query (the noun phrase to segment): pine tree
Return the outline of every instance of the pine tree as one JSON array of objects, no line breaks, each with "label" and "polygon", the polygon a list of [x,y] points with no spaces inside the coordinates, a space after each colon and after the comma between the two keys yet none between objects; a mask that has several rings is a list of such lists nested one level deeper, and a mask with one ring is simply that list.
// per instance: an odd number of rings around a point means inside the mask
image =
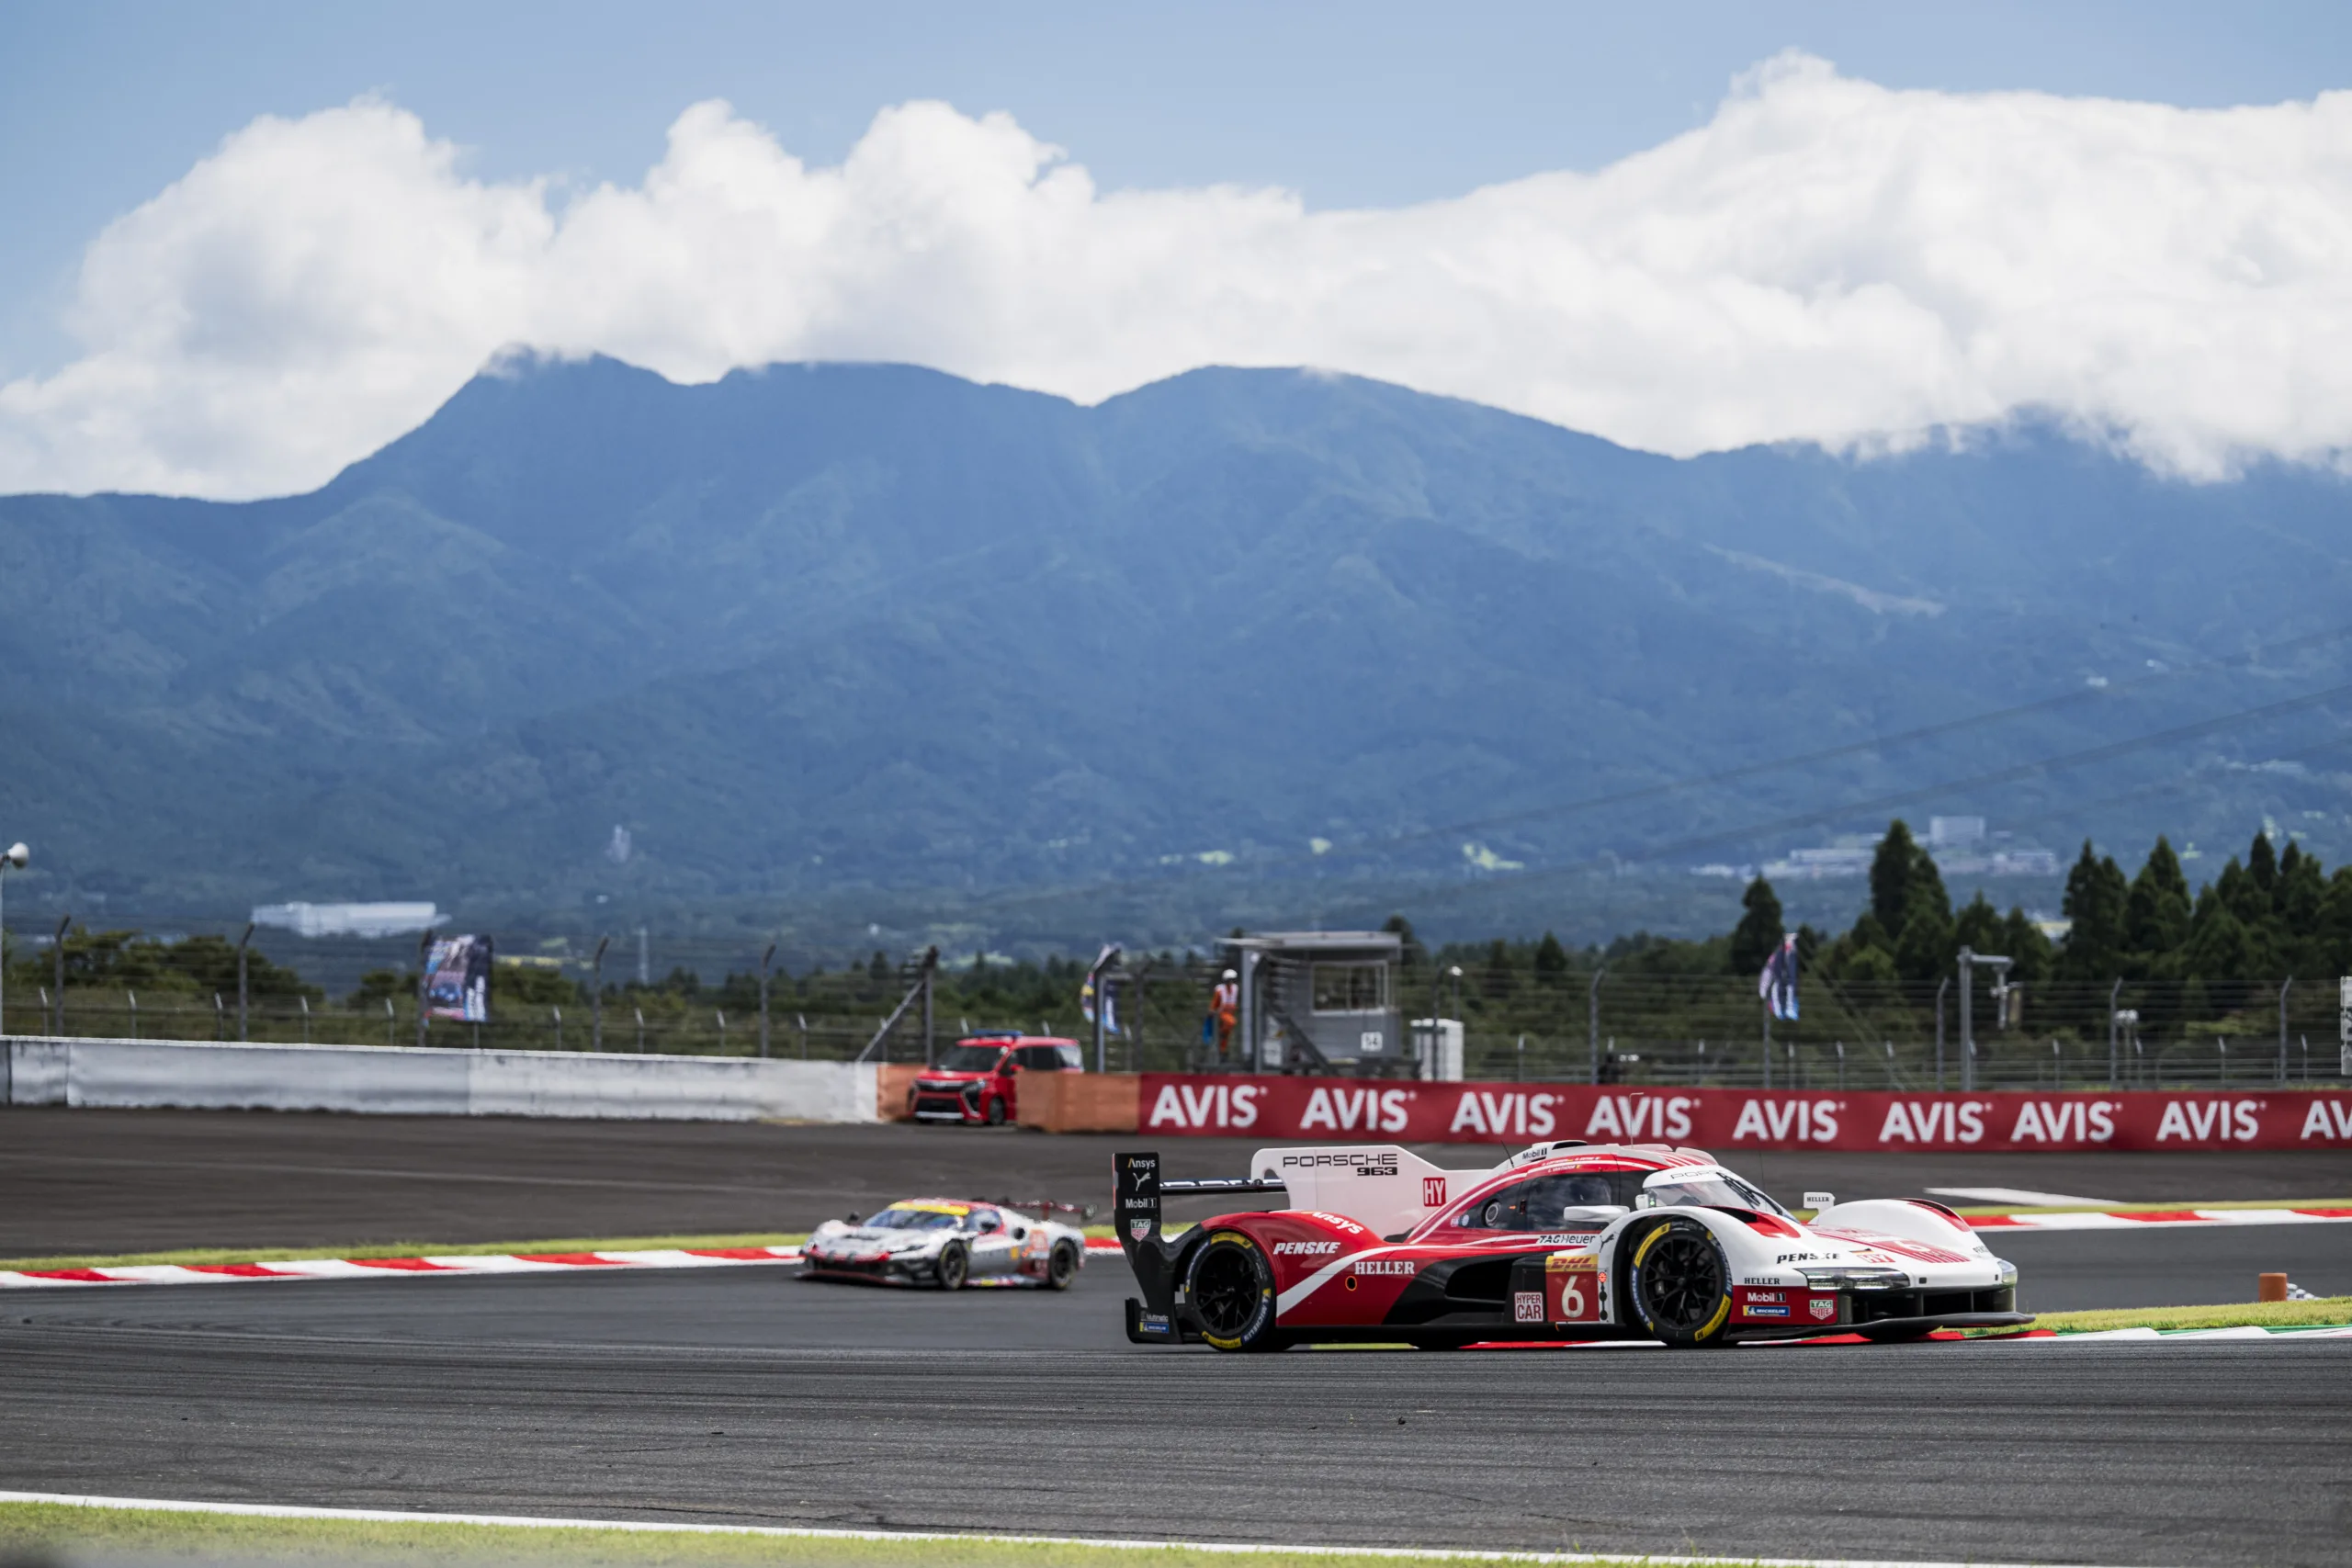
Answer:
[{"label": "pine tree", "polygon": [[1567,954],[1553,932],[1547,929],[1537,947],[1533,957],[1533,969],[1538,984],[1545,986],[1555,986],[1566,980],[1569,968]]},{"label": "pine tree", "polygon": [[1916,881],[1910,888],[1909,902],[1896,942],[1894,957],[1902,978],[1917,986],[1930,987],[1950,973],[1957,944],[1953,935],[1953,927],[1939,881],[1932,887]]},{"label": "pine tree", "polygon": [[1731,937],[1729,958],[1733,972],[1751,976],[1759,976],[1765,964],[1781,946],[1785,933],[1782,908],[1769,882],[1760,875],[1753,880],[1743,895],[1743,914]]},{"label": "pine tree", "polygon": [[2003,953],[2013,959],[2011,980],[2021,983],[2040,983],[2052,975],[2054,967],[2053,946],[2036,922],[2030,919],[2022,908],[2013,906],[2004,923],[2001,940]]},{"label": "pine tree", "polygon": [[2138,875],[2132,882],[2126,904],[2124,928],[2127,976],[2132,978],[2169,977],[2179,949],[2188,939],[2191,910],[2188,886],[2177,857],[2165,838],[2160,836]]},{"label": "pine tree", "polygon": [[2278,863],[2268,834],[2266,830],[2255,834],[2246,860],[2246,872],[2265,895],[2270,894],[2275,888],[2278,872]]},{"label": "pine tree", "polygon": [[2112,857],[2096,857],[2091,842],[2086,839],[2079,857],[2069,873],[2062,909],[2071,924],[2056,965],[2058,975],[2071,983],[2086,986],[2110,982],[2124,972],[2125,920],[2130,885]]},{"label": "pine tree", "polygon": [[1503,939],[1497,938],[1490,944],[1479,985],[1482,996],[1498,999],[1508,998],[1516,989],[1516,978],[1510,962],[1507,943]]},{"label": "pine tree", "polygon": [[1919,863],[1927,858],[1916,842],[1906,824],[1899,818],[1893,820],[1877,848],[1869,874],[1872,914],[1890,937],[1899,937],[1908,904],[1909,890]]}]

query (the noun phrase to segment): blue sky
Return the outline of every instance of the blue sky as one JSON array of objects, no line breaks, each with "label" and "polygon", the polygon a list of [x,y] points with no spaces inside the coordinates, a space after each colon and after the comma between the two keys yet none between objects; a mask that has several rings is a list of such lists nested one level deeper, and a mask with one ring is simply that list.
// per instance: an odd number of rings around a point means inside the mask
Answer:
[{"label": "blue sky", "polygon": [[[634,188],[665,155],[666,138],[689,105],[720,98],[786,152],[820,167],[840,162],[888,105],[938,98],[971,118],[1000,110],[1091,173],[1096,191],[1274,186],[1298,194],[1307,212],[1449,202],[1476,188],[1553,171],[1594,171],[1716,122],[1735,77],[1792,48],[1875,87],[1976,96],[2017,89],[2198,109],[2301,100],[2352,82],[2352,8],[2339,4],[1811,5],[888,6],[351,4],[33,5],[0,0],[1,387],[18,381],[17,403],[0,399],[0,481],[77,483],[116,459],[58,457],[77,415],[50,378],[137,332],[83,280],[84,255],[113,221],[175,186],[262,115],[301,120],[372,93],[458,151],[458,174],[489,186],[539,180],[554,219],[600,181]],[[1129,371],[1023,373],[1015,360],[853,333],[767,339],[791,352],[906,353],[955,369],[1094,396]],[[1475,379],[1453,389],[1669,449],[1642,425]],[[151,453],[122,463],[126,479],[233,491],[288,478],[187,475]],[[1856,419],[1835,411],[1787,431],[1736,418],[1683,446],[1794,434],[1837,439]],[[681,374],[716,373],[688,345],[657,342],[644,356]],[[163,269],[184,239],[117,258],[117,270]],[[320,437],[320,454],[379,432],[365,419]],[[1359,366],[1342,344],[1328,362],[1429,383],[1375,358]],[[1974,404],[1958,396],[1917,418],[1964,418]],[[12,450],[7,419],[50,419]],[[592,334],[564,346],[612,348],[628,334]],[[1988,408],[2047,395],[1992,391]]]}]

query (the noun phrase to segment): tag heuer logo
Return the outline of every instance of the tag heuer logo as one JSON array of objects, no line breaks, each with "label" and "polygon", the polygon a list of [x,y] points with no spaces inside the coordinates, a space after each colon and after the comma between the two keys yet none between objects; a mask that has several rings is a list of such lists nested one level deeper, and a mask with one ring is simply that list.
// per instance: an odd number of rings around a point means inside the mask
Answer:
[{"label": "tag heuer logo", "polygon": [[1834,1300],[1815,1299],[1809,1303],[1808,1309],[1812,1317],[1818,1321],[1827,1321],[1836,1315],[1837,1304]]},{"label": "tag heuer logo", "polygon": [[1152,1224],[1147,1219],[1134,1219],[1129,1222],[1130,1235],[1136,1241],[1144,1240],[1148,1236]]}]

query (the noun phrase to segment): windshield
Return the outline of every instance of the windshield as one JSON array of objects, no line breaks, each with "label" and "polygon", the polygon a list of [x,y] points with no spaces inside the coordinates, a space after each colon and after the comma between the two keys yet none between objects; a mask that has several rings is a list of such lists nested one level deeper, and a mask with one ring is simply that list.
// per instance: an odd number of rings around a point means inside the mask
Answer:
[{"label": "windshield", "polygon": [[1642,1177],[1640,1172],[1566,1172],[1537,1177],[1502,1190],[1462,1209],[1452,1223],[1459,1228],[1551,1232],[1579,1228],[1591,1231],[1606,1219],[1589,1212],[1600,1208],[1623,1212],[1631,1191],[1620,1192],[1621,1183],[1636,1189]]},{"label": "windshield", "polygon": [[877,1228],[920,1230],[956,1228],[961,1218],[959,1214],[936,1209],[908,1208],[894,1205],[873,1215],[865,1223],[867,1226]]},{"label": "windshield", "polygon": [[941,1056],[937,1065],[940,1069],[956,1072],[987,1072],[994,1069],[1004,1050],[1001,1044],[963,1044],[951,1045]]},{"label": "windshield", "polygon": [[1718,1170],[1691,1176],[1670,1175],[1667,1179],[1653,1179],[1645,1188],[1656,1206],[1720,1206],[1748,1209],[1786,1218],[1789,1213],[1759,1189],[1729,1173]]}]

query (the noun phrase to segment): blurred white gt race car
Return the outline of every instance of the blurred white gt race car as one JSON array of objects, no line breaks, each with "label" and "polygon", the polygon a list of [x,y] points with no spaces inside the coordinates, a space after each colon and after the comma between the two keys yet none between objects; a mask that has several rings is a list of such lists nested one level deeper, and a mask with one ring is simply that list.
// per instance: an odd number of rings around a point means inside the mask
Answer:
[{"label": "blurred white gt race car", "polygon": [[[1645,1338],[1681,1348],[1845,1333],[1882,1341],[1921,1337],[1939,1328],[2017,1326],[2031,1320],[2016,1309],[2017,1272],[1949,1208],[1907,1198],[1837,1203],[1829,1193],[1807,1194],[1807,1222],[1702,1151],[1652,1145],[1589,1145],[1570,1139],[1532,1146],[1487,1169],[1442,1169],[1394,1145],[1261,1149],[1245,1178],[1166,1179],[1157,1153],[1116,1155],[1117,1231],[1142,1294],[1126,1304],[1128,1337],[1139,1343],[1204,1342],[1221,1350],[1261,1350],[1310,1342],[1403,1341],[1435,1349],[1481,1341]],[[1288,1208],[1222,1214],[1170,1236],[1160,1227],[1162,1197],[1283,1193]]]},{"label": "blurred white gt race car", "polygon": [[864,1219],[825,1222],[801,1247],[801,1278],[957,1290],[968,1287],[1035,1286],[1057,1291],[1069,1289],[1086,1260],[1085,1237],[1079,1226],[1019,1213],[1021,1207],[1084,1215],[1072,1205],[919,1198],[897,1201]]}]

